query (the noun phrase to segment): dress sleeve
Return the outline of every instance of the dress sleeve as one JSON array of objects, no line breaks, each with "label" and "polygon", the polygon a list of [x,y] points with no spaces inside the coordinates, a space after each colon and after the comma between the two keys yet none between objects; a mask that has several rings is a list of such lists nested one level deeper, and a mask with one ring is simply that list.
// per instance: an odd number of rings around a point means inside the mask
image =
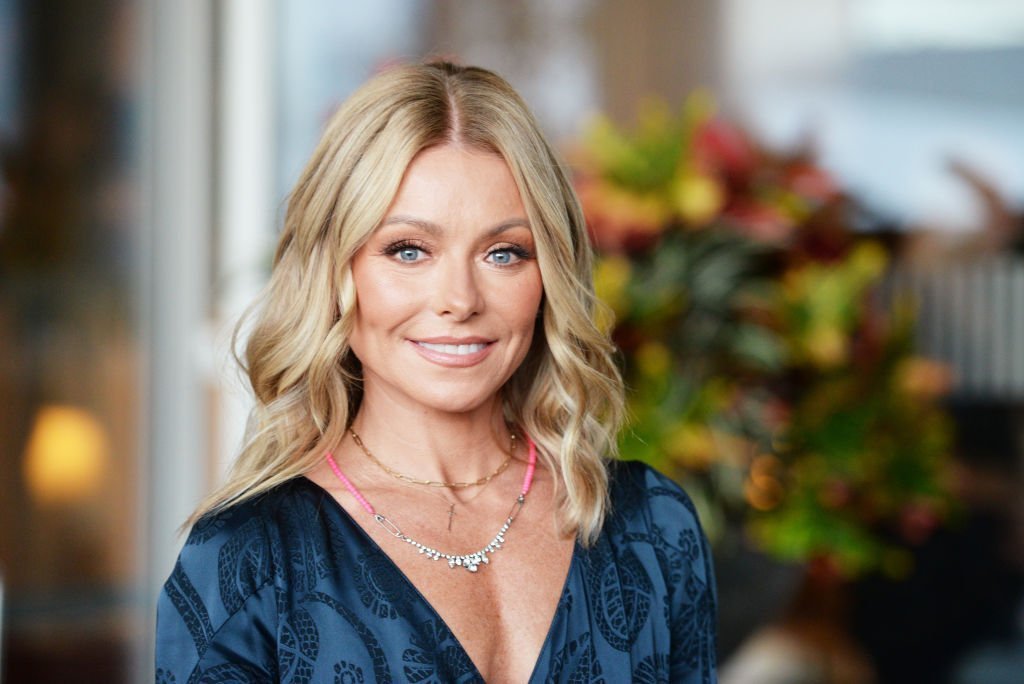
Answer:
[{"label": "dress sleeve", "polygon": [[642,495],[646,501],[647,521],[653,544],[660,552],[666,563],[665,574],[668,596],[671,647],[669,655],[670,681],[691,684],[700,684],[717,681],[717,599],[712,557],[707,539],[700,524],[696,509],[688,495],[675,482],[647,466],[630,464],[639,471],[634,477],[642,483]]},{"label": "dress sleeve", "polygon": [[199,523],[193,530],[159,598],[157,609],[156,644],[156,684],[200,684],[204,682],[234,682],[259,683],[276,681],[276,649],[277,617],[275,584],[273,580],[271,545],[258,518],[252,518],[241,524],[227,524],[217,519]]},{"label": "dress sleeve", "polygon": [[670,656],[671,681],[698,684],[717,682],[717,594],[712,559],[708,543],[694,512],[691,526],[684,528],[681,538],[682,581],[674,588],[671,598],[672,612],[672,650]]}]

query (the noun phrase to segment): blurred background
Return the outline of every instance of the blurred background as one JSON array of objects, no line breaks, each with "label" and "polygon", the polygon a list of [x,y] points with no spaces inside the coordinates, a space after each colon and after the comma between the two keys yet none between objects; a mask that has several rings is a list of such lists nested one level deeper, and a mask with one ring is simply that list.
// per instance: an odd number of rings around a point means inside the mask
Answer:
[{"label": "blurred background", "polygon": [[1015,682],[1024,679],[1024,489],[1021,478],[1024,359],[1024,7],[1016,0],[528,0],[385,0],[341,3],[328,0],[0,0],[0,676],[3,682],[151,682],[153,606],[182,541],[177,528],[223,472],[240,443],[248,401],[227,349],[232,324],[264,282],[286,195],[332,109],[369,75],[395,61],[442,56],[495,69],[519,89],[572,165],[600,255],[599,292],[614,309],[634,420],[622,448],[680,478],[700,508],[719,563],[722,682]]}]

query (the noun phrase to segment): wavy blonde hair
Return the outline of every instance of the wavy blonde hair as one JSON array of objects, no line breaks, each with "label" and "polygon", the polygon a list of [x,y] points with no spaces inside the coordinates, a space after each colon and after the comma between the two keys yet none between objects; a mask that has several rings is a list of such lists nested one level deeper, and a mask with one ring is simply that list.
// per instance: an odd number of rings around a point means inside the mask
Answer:
[{"label": "wavy blonde hair", "polygon": [[354,255],[382,220],[412,159],[424,149],[449,142],[500,155],[509,166],[528,212],[544,289],[544,303],[538,333],[527,357],[502,390],[504,418],[530,436],[559,484],[558,519],[564,531],[575,531],[583,543],[591,543],[599,533],[607,505],[607,460],[616,457],[616,438],[623,416],[623,387],[608,334],[596,326],[591,251],[581,210],[567,175],[525,104],[507,82],[488,70],[436,62],[395,68],[373,78],[354,93],[332,117],[312,157],[291,194],[270,280],[263,294],[235,330],[249,330],[242,366],[247,373],[256,399],[243,448],[225,484],[207,498],[187,522],[255,496],[314,468],[325,452],[339,444],[361,401],[359,365],[348,345],[358,301],[349,266]]}]

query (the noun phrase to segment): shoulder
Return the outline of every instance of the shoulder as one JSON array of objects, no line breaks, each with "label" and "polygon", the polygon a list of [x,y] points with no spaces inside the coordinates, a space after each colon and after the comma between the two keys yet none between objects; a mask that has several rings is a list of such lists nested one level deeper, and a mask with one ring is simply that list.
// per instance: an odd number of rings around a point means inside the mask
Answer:
[{"label": "shoulder", "polygon": [[241,547],[254,551],[261,547],[269,548],[279,535],[275,533],[292,513],[297,497],[301,497],[303,488],[299,480],[295,479],[284,483],[267,492],[233,505],[205,514],[190,530],[180,556],[182,560],[202,559],[208,561],[210,555],[232,555],[234,549]]},{"label": "shoulder", "polygon": [[288,581],[285,563],[293,553],[294,535],[289,531],[309,525],[301,513],[318,505],[316,490],[302,478],[283,484],[262,495],[204,516],[191,530],[160,596],[157,607],[156,652],[157,665],[166,676],[191,681],[198,668],[243,667],[246,663],[264,668],[272,650],[272,638],[262,639],[257,637],[275,634],[279,619],[281,591]]},{"label": "shoulder", "polygon": [[288,545],[294,542],[294,531],[306,527],[303,512],[317,505],[315,488],[304,486],[304,478],[296,478],[254,498],[204,516],[191,529],[170,577],[164,587],[164,595],[180,612],[201,602],[214,612],[223,612],[223,617],[228,617],[239,609],[254,594],[280,577],[283,558],[287,557]]},{"label": "shoulder", "polygon": [[660,527],[667,525],[677,528],[699,531],[700,525],[696,508],[687,493],[675,482],[645,463],[638,461],[614,461],[609,468],[609,485],[610,517],[630,528],[640,527],[649,528],[653,525]]},{"label": "shoulder", "polygon": [[646,464],[635,461],[619,461],[612,464],[610,471],[610,508],[602,533],[603,538],[614,555],[633,553],[648,560],[648,568],[659,572],[672,592],[684,587],[693,599],[705,590],[713,591],[714,579],[710,550],[695,507],[691,499],[677,483]]}]

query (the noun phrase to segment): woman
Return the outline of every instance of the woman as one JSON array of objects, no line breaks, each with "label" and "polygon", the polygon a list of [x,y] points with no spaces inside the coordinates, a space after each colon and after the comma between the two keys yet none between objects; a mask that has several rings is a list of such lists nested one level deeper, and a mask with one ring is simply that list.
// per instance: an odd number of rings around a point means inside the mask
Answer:
[{"label": "woman", "polygon": [[434,63],[393,69],[364,85],[335,115],[291,196],[269,286],[254,317],[244,358],[257,401],[248,441],[227,484],[197,510],[189,539],[160,599],[157,642],[159,682],[577,681],[714,681],[714,588],[708,551],[692,506],[680,488],[643,465],[613,461],[624,395],[607,334],[595,327],[590,254],[584,223],[569,181],[524,104],[505,81],[482,69]]}]

